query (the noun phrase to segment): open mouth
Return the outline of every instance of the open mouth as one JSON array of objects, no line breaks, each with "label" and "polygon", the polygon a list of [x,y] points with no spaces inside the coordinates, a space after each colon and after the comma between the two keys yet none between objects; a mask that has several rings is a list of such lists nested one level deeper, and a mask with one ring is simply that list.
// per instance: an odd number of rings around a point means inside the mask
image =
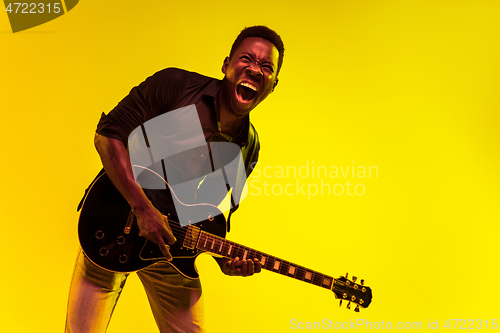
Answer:
[{"label": "open mouth", "polygon": [[255,98],[257,94],[257,88],[251,84],[245,82],[241,83],[237,86],[237,93],[241,99],[245,102],[248,102]]}]

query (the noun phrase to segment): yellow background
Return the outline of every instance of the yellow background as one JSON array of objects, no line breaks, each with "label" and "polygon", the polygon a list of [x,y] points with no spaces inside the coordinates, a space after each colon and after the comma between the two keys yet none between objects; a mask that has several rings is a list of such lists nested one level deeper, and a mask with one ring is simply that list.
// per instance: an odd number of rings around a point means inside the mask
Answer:
[{"label": "yellow background", "polygon": [[[314,161],[315,166],[378,166],[378,177],[327,179],[329,183],[363,183],[365,195],[313,195],[250,195],[234,217],[230,239],[334,276],[349,273],[365,279],[374,292],[373,305],[358,314],[340,307],[330,291],[268,272],[249,278],[225,277],[208,255],[197,260],[203,283],[208,327],[211,332],[289,332],[291,319],[304,322],[326,319],[343,322],[360,318],[373,322],[422,322],[426,329],[430,318],[442,325],[447,318],[499,319],[499,160],[500,8],[499,1],[257,1],[247,2],[221,1],[210,5],[205,1],[108,1],[82,0],[74,9],[58,19],[21,33],[11,34],[6,12],[0,13],[1,204],[0,259],[0,332],[62,332],[64,324],[67,293],[78,246],[76,204],[101,166],[91,140],[101,112],[109,112],[132,87],[162,68],[174,66],[221,78],[220,66],[238,32],[247,25],[266,24],[280,32],[285,43],[286,55],[277,89],[251,116],[263,143],[259,167],[303,166]],[[137,276],[131,277],[109,326],[109,332],[156,332],[156,327]],[[260,176],[259,180],[283,186],[297,179]],[[319,183],[317,178],[300,178],[303,184]]]}]

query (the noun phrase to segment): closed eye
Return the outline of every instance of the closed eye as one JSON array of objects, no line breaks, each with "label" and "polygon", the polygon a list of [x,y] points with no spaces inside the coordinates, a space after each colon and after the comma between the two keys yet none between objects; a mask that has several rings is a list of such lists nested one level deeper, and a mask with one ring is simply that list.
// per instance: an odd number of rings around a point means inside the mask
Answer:
[{"label": "closed eye", "polygon": [[270,72],[273,73],[274,71],[273,67],[269,65],[264,65],[263,67],[265,70]]}]

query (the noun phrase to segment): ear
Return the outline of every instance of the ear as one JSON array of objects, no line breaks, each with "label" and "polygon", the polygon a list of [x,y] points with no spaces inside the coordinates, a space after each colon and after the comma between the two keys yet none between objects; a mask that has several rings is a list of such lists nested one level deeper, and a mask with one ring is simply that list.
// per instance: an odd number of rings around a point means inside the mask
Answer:
[{"label": "ear", "polygon": [[272,92],[273,92],[278,84],[279,80],[280,79],[276,78],[274,83],[273,86],[271,93]]},{"label": "ear", "polygon": [[223,64],[221,70],[223,74],[226,74],[227,68],[229,64],[230,59],[228,58],[230,57],[226,57],[223,62]]}]

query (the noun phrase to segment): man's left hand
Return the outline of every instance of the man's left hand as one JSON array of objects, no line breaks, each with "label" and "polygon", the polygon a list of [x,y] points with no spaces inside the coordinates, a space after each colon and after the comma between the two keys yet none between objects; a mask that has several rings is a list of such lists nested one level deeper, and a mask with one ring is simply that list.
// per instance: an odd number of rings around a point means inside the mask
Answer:
[{"label": "man's left hand", "polygon": [[232,260],[227,260],[221,267],[222,272],[227,275],[232,276],[245,276],[243,277],[254,275],[252,274],[261,272],[261,264],[259,260],[255,258],[253,259],[241,260],[237,257]]}]

